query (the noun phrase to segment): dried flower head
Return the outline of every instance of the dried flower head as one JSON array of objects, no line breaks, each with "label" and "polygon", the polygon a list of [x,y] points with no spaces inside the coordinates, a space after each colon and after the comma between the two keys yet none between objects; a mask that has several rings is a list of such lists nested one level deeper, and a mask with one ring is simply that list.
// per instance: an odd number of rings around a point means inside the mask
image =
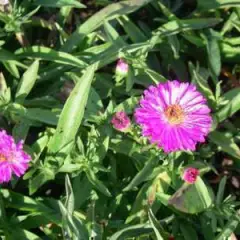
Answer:
[{"label": "dried flower head", "polygon": [[149,138],[152,143],[156,143],[158,146],[163,148],[165,152],[171,152],[181,150],[195,150],[197,142],[204,142],[206,136],[209,132],[211,127],[212,119],[210,115],[210,109],[206,104],[206,100],[200,92],[199,93],[194,85],[187,83],[181,83],[175,80],[176,81],[169,81],[165,83],[161,83],[156,86],[151,86],[146,90],[144,91],[144,95],[140,102],[140,107],[136,109],[135,114],[136,122],[142,126],[142,131],[143,135]]},{"label": "dried flower head", "polygon": [[23,151],[23,141],[20,141],[20,142],[16,144],[12,136],[8,135],[5,130],[1,130],[3,131],[0,131],[0,183],[7,182],[11,180],[13,173],[18,177],[19,177],[25,173],[29,166],[28,164],[31,159],[31,158],[27,153]]},{"label": "dried flower head", "polygon": [[125,112],[123,111],[122,111],[115,113],[115,114],[112,119],[111,122],[113,124],[114,128],[120,131],[124,132],[128,130],[131,124],[131,122],[129,118]]},{"label": "dried flower head", "polygon": [[185,169],[182,177],[183,180],[188,183],[191,184],[195,183],[196,180],[199,175],[199,170],[195,168],[189,167],[190,168]]}]

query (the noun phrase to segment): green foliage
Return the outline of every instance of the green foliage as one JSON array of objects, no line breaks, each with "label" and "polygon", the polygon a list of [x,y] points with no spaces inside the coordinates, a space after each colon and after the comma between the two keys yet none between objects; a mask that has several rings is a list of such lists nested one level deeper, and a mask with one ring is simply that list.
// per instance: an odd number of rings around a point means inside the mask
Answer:
[{"label": "green foliage", "polygon": [[[28,170],[22,177],[12,179],[8,184],[0,184],[0,239],[45,239],[49,240],[124,239],[149,239],[170,240],[172,235],[177,240],[224,240],[239,234],[239,192],[240,126],[239,117],[240,103],[239,72],[240,41],[238,36],[240,29],[240,0],[200,0],[196,1],[174,0],[132,0],[116,1],[104,0],[88,1],[66,0],[17,0],[0,7],[0,107],[1,111],[0,124],[17,142],[24,140],[24,150],[33,157]],[[148,86],[166,82],[169,78],[193,83],[205,97],[213,119],[212,128],[205,142],[197,145],[196,151],[166,153],[142,136],[140,127],[136,124],[134,114],[144,91]],[[130,128],[123,132],[115,130],[111,121],[114,114],[124,110],[131,122]],[[185,167],[197,167],[201,173],[196,182],[190,185],[182,180]],[[115,65],[120,57],[129,65],[127,75],[119,78]],[[0,151],[0,175],[4,163]]]}]

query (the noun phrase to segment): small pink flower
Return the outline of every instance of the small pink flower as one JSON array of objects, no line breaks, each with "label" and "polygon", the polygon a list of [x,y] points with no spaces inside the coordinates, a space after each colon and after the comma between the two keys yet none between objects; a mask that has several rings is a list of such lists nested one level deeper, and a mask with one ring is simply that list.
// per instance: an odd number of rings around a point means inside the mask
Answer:
[{"label": "small pink flower", "polygon": [[196,180],[199,175],[199,170],[195,168],[190,167],[186,169],[185,169],[182,177],[184,181],[190,184],[196,183],[195,182]]},{"label": "small pink flower", "polygon": [[113,123],[114,128],[120,131],[124,132],[128,130],[131,124],[131,122],[129,118],[125,112],[123,111],[119,111],[121,112],[117,112],[113,117],[111,121],[112,125]]},{"label": "small pink flower", "polygon": [[122,59],[119,59],[116,66],[116,74],[122,76],[126,76],[128,72],[129,68],[128,64]]},{"label": "small pink flower", "polygon": [[31,158],[27,153],[23,151],[23,141],[20,141],[20,142],[16,144],[12,136],[8,135],[5,130],[1,130],[3,131],[0,131],[0,183],[7,182],[11,180],[13,173],[18,177],[19,177],[25,173],[29,166],[28,164],[31,159]]}]

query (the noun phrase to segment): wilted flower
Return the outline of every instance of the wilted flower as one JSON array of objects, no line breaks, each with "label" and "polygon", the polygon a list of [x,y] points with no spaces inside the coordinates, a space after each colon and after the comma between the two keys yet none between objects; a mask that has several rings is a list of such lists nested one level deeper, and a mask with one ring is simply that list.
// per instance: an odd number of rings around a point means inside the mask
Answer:
[{"label": "wilted flower", "polygon": [[185,168],[182,178],[183,180],[188,183],[191,184],[195,183],[196,180],[199,175],[199,170],[195,168],[191,167],[190,167],[186,169]]},{"label": "wilted flower", "polygon": [[120,76],[126,76],[128,72],[129,68],[128,64],[122,59],[119,59],[116,66],[116,74]]},{"label": "wilted flower", "polygon": [[122,111],[115,113],[115,114],[112,119],[111,122],[113,124],[114,128],[120,131],[124,132],[128,130],[131,124],[131,122],[129,118],[125,112],[123,111]]},{"label": "wilted flower", "polygon": [[140,107],[136,109],[135,114],[136,122],[142,126],[142,133],[150,139],[151,143],[157,143],[158,146],[163,148],[165,152],[170,152],[180,150],[195,150],[197,142],[204,142],[207,134],[209,133],[212,121],[209,108],[206,104],[206,100],[201,93],[197,91],[194,85],[187,83],[181,83],[175,80],[176,81],[169,81],[165,83],[161,83],[156,86],[151,86],[146,90],[144,92],[144,96],[140,102]]},{"label": "wilted flower", "polygon": [[25,173],[29,166],[28,164],[31,159],[31,158],[28,154],[23,151],[23,141],[20,141],[20,142],[16,144],[12,136],[8,135],[5,130],[1,130],[3,131],[0,131],[0,183],[6,182],[10,182],[13,173],[18,177],[19,177]]}]

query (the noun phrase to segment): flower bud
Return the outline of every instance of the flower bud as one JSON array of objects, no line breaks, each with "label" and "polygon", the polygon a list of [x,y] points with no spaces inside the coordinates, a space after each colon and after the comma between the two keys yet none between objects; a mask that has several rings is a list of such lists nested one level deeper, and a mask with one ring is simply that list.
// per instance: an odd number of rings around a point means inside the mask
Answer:
[{"label": "flower bud", "polygon": [[122,59],[119,59],[116,66],[116,73],[117,75],[125,77],[127,75],[129,68],[128,64]]},{"label": "flower bud", "polygon": [[115,114],[112,119],[111,122],[113,124],[114,128],[122,132],[126,132],[129,128],[131,124],[131,122],[129,118],[125,112],[123,111],[122,111],[115,113]]},{"label": "flower bud", "polygon": [[183,174],[182,179],[186,182],[190,184],[192,184],[196,182],[197,178],[199,175],[199,170],[195,168],[190,167],[186,169],[185,169]]}]

